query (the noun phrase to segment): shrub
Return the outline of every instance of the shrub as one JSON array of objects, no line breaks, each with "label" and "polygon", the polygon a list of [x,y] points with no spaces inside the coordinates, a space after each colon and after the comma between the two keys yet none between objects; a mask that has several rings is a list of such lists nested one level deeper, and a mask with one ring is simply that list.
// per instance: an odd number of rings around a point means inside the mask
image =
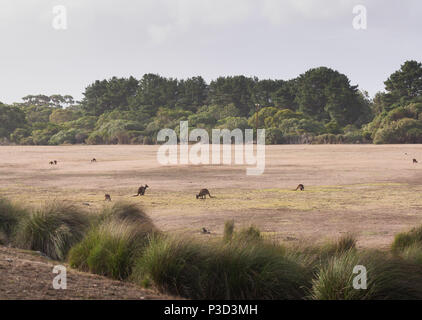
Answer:
[{"label": "shrub", "polygon": [[28,212],[25,210],[5,199],[0,199],[0,244],[5,244],[9,243],[11,239],[14,235],[17,227],[19,223],[22,219],[28,215]]},{"label": "shrub", "polygon": [[209,242],[205,243],[189,239],[164,238],[160,237],[153,239],[143,255],[136,262],[133,278],[140,284],[146,277],[152,279],[157,287],[162,291],[194,299],[299,299],[304,296],[305,288],[310,284],[310,275],[304,266],[289,258],[280,247],[272,244],[256,242]]},{"label": "shrub", "polygon": [[37,250],[42,252],[53,259],[64,260],[70,248],[82,239],[86,230],[89,226],[90,222],[87,214],[73,206],[57,202],[53,202],[42,208],[33,212],[19,223],[16,236],[16,245],[22,248],[32,250]]}]

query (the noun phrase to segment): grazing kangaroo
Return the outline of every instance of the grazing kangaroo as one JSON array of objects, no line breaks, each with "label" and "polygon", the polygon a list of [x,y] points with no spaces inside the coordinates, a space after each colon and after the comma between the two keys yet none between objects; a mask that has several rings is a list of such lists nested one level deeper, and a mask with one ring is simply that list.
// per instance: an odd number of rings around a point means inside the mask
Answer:
[{"label": "grazing kangaroo", "polygon": [[97,161],[96,158],[94,158],[90,161],[92,162],[96,162]]},{"label": "grazing kangaroo", "polygon": [[138,189],[138,191],[136,195],[132,195],[135,197],[138,196],[142,196],[144,195],[146,190],[149,186],[147,184],[144,186],[140,186]]},{"label": "grazing kangaroo", "polygon": [[52,161],[49,162],[50,165],[54,165],[54,162]]},{"label": "grazing kangaroo", "polygon": [[196,195],[196,199],[200,199],[198,198],[205,199],[207,194],[208,195],[209,195],[210,198],[214,198],[215,197],[211,196],[209,191],[207,190],[209,189],[201,189],[199,193],[199,194]]},{"label": "grazing kangaroo", "polygon": [[202,229],[202,233],[206,234],[210,234],[211,232],[204,227]]},{"label": "grazing kangaroo", "polygon": [[105,201],[111,201],[111,196],[109,194],[105,194]]},{"label": "grazing kangaroo", "polygon": [[304,185],[303,184],[299,184],[295,190],[293,191],[297,191],[299,189],[302,191],[304,191]]},{"label": "grazing kangaroo", "polygon": [[54,164],[57,165],[57,160],[54,160]]},{"label": "grazing kangaroo", "polygon": [[413,159],[413,162],[414,164],[417,163],[419,162],[415,159]]}]

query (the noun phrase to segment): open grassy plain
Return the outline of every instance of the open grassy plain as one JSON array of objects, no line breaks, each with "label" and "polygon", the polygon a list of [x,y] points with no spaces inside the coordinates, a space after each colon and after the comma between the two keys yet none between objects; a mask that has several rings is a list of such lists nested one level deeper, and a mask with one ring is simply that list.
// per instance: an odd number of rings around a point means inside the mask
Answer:
[{"label": "open grassy plain", "polygon": [[[412,164],[412,158],[422,159],[422,145],[287,145],[266,147],[266,169],[262,176],[246,176],[246,165],[185,165],[161,166],[156,159],[158,146],[128,146],[124,145],[96,146],[73,146],[0,146],[0,195],[27,206],[37,206],[54,199],[65,200],[94,211],[105,205],[104,193],[110,194],[113,202],[124,199],[142,204],[157,227],[164,231],[187,233],[203,237],[200,233],[202,226],[211,230],[211,237],[222,235],[225,221],[234,219],[237,226],[254,224],[266,235],[282,241],[297,242],[301,241],[320,242],[338,237],[346,233],[356,234],[358,247],[385,249],[392,243],[395,234],[420,224],[422,220],[422,163]],[[208,188],[215,199],[197,200],[195,194],[202,188]],[[141,184],[148,184],[150,188],[143,197],[132,197]],[[305,184],[305,192],[293,191],[299,183]],[[58,160],[58,165],[49,165],[50,160]],[[95,157],[96,163],[89,161]]]}]

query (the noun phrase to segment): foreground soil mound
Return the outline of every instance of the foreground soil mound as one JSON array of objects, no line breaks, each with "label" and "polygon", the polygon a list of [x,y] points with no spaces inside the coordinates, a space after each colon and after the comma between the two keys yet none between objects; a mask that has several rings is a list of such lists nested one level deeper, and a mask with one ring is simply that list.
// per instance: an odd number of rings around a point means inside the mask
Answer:
[{"label": "foreground soil mound", "polygon": [[[43,257],[40,253],[4,247],[0,245],[0,299],[108,299],[154,300],[175,299],[172,297],[161,295],[151,290],[141,288],[127,282],[115,281],[96,275],[81,272],[71,269],[65,264],[53,261]],[[54,290],[52,282],[57,275],[52,272],[55,265],[65,265],[67,268],[67,290]]]}]

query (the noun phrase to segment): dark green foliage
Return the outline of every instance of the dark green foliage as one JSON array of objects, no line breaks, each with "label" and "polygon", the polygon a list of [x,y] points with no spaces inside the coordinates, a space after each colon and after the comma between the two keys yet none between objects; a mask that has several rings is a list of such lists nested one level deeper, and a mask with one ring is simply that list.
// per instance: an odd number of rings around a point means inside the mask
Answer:
[{"label": "dark green foliage", "polygon": [[0,103],[0,137],[4,137],[8,138],[13,131],[18,128],[25,126],[26,123],[25,118],[25,113],[20,109],[16,107],[8,106]]},{"label": "dark green foliage", "polygon": [[267,144],[315,143],[422,143],[422,63],[415,61],[407,61],[385,81],[386,92],[377,93],[372,102],[365,91],[359,90],[357,85],[352,85],[346,75],[326,67],[313,68],[289,81],[240,76],[219,77],[207,84],[201,76],[181,80],[163,77],[156,74],[145,74],[141,79],[113,77],[109,79],[94,82],[85,89],[83,100],[77,105],[71,96],[51,95],[30,95],[23,98],[24,103],[16,103],[13,107],[0,104],[0,116],[3,124],[0,128],[0,138],[5,142],[33,145],[50,145],[83,143],[94,144],[157,144],[157,134],[161,129],[170,128],[177,132],[181,121],[189,121],[190,129],[203,128],[210,134],[212,129],[255,129],[258,120],[258,127],[267,129]]}]

